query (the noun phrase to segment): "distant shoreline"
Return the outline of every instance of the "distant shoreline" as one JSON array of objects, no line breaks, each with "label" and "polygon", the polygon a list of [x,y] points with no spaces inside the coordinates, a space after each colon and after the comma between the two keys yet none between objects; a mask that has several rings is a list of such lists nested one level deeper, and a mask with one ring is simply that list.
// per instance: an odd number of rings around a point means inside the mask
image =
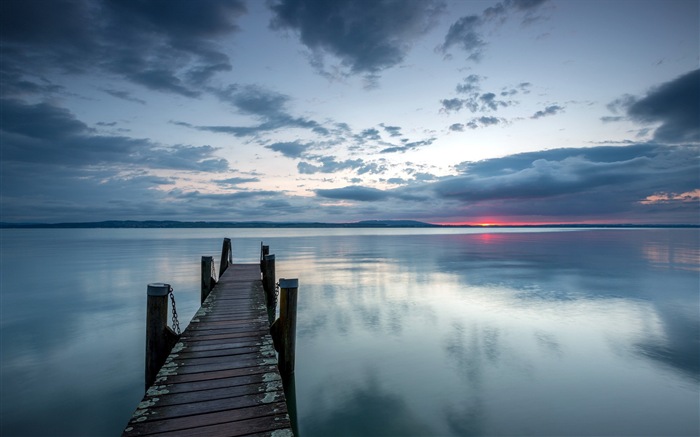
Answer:
[{"label": "distant shoreline", "polygon": [[0,222],[0,228],[11,229],[54,229],[61,228],[65,229],[108,228],[200,228],[204,229],[217,228],[481,228],[485,229],[490,228],[700,228],[700,224],[629,224],[625,223],[613,224],[582,224],[578,223],[562,224],[501,225],[445,225],[406,220],[377,220],[343,223],[303,222],[265,222],[261,221],[241,222],[174,221],[127,221],[111,220],[110,221],[88,222],[42,223],[14,223]]}]

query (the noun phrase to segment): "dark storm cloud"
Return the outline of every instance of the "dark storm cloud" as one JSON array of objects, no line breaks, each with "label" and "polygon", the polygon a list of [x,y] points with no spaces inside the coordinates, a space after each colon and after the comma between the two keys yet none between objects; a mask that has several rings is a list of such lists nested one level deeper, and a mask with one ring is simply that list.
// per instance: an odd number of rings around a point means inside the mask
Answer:
[{"label": "dark storm cloud", "polygon": [[314,191],[317,196],[332,199],[341,200],[366,201],[378,201],[387,199],[390,196],[388,192],[373,188],[360,186],[350,186],[336,189],[318,189]]},{"label": "dark storm cloud", "polygon": [[660,122],[661,126],[655,130],[654,137],[657,141],[673,143],[694,142],[700,142],[700,68],[663,84],[652,90],[644,97],[635,101],[627,109],[627,113],[633,120],[643,123],[653,123]]},{"label": "dark storm cloud", "polygon": [[3,99],[0,103],[0,141],[2,149],[3,161],[13,161],[31,163],[46,163],[75,166],[87,166],[106,165],[202,171],[222,171],[228,169],[228,162],[215,156],[216,149],[210,146],[193,146],[177,145],[169,147],[161,147],[145,139],[135,139],[126,137],[97,135],[93,130],[77,119],[68,110],[45,103],[31,105],[17,100]]},{"label": "dark storm cloud", "polygon": [[642,124],[661,124],[654,131],[654,139],[659,142],[672,144],[695,143],[700,142],[700,81],[700,68],[651,89],[646,96],[640,98],[626,94],[608,104],[607,108],[615,115],[601,117],[601,121],[608,123],[629,119]]},{"label": "dark storm cloud", "polygon": [[533,119],[538,119],[546,116],[555,115],[563,111],[564,108],[558,105],[552,105],[548,106],[543,110],[538,111],[530,117]]},{"label": "dark storm cloud", "polygon": [[327,52],[338,58],[345,67],[353,74],[373,75],[402,62],[412,42],[425,33],[433,26],[436,17],[443,9],[442,2],[422,0],[278,0],[272,2],[270,7],[274,14],[271,26],[276,29],[290,29],[298,33],[302,43],[315,53],[315,63],[322,68],[322,55]]},{"label": "dark storm cloud", "polygon": [[237,30],[235,20],[246,11],[240,0],[216,0],[201,2],[182,0],[124,1],[66,0],[47,1],[23,0],[4,0],[0,17],[0,39],[3,53],[2,80],[11,80],[3,89],[4,96],[17,95],[21,91],[42,91],[41,75],[55,71],[77,73],[100,71],[116,74],[150,89],[180,94],[190,97],[199,95],[202,83],[217,72],[230,70],[231,66],[228,58],[215,43],[215,39]]}]

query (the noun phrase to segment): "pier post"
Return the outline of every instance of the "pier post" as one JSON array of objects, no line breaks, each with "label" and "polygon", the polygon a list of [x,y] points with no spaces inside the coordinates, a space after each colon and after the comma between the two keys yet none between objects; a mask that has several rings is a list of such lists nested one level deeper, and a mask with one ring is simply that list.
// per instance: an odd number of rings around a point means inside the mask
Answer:
[{"label": "pier post", "polygon": [[146,352],[145,375],[145,388],[148,389],[154,382],[158,372],[164,363],[172,348],[180,337],[167,326],[168,310],[168,295],[170,291],[170,285],[163,283],[152,283],[147,285],[147,309],[146,332]]},{"label": "pier post", "polygon": [[290,375],[294,373],[295,361],[295,348],[297,301],[298,279],[283,279],[281,278],[279,282],[280,286],[280,304],[279,333],[281,340],[279,362],[280,371],[283,375]]},{"label": "pier post", "polygon": [[263,274],[263,286],[270,325],[274,322],[275,318],[276,305],[275,286],[275,254],[269,255],[265,254],[262,262]]},{"label": "pier post", "polygon": [[201,304],[205,301],[211,291],[214,287],[216,283],[215,277],[216,275],[214,264],[214,260],[212,256],[202,256],[201,261]]},{"label": "pier post", "polygon": [[222,248],[220,265],[219,272],[219,277],[221,277],[228,266],[232,264],[232,247],[230,238],[224,238]]},{"label": "pier post", "polygon": [[261,241],[260,265],[261,267],[261,272],[265,273],[264,272],[264,257],[269,254],[269,245],[264,245]]}]

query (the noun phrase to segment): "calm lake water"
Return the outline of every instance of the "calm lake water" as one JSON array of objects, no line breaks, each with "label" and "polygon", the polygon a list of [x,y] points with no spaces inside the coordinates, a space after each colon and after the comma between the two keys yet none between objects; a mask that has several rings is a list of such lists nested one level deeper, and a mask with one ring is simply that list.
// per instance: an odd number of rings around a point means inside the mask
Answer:
[{"label": "calm lake water", "polygon": [[159,281],[173,284],[182,325],[189,321],[199,305],[200,256],[218,256],[223,237],[233,238],[234,262],[257,262],[261,240],[275,253],[278,277],[299,278],[296,386],[298,425],[301,436],[442,435],[529,435],[533,436],[632,435],[700,435],[700,231],[694,229],[551,230],[435,229],[155,229],[1,230],[1,435],[119,436],[143,394],[146,284]]}]

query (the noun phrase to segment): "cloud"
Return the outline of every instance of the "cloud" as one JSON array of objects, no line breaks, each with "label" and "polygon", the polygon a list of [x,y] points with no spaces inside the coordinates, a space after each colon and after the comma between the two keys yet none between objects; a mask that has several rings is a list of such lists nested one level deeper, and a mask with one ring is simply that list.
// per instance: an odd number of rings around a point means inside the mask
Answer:
[{"label": "cloud", "polygon": [[375,75],[386,69],[400,64],[414,41],[433,27],[436,18],[443,10],[442,2],[423,0],[337,0],[330,2],[323,0],[278,0],[271,3],[270,8],[274,15],[270,26],[275,29],[289,29],[298,33],[301,42],[314,53],[313,59],[317,66],[323,69],[323,54],[330,54],[338,58],[343,66],[352,74]]},{"label": "cloud", "polygon": [[355,201],[370,202],[384,200],[389,197],[389,193],[378,189],[360,186],[347,186],[347,187],[332,189],[320,189],[314,190],[317,196],[331,199],[342,200],[350,200]]},{"label": "cloud", "polygon": [[481,35],[479,30],[483,23],[481,17],[474,15],[468,15],[460,18],[450,26],[442,44],[436,49],[446,55],[449,49],[455,46],[465,51],[469,55],[467,59],[478,61],[481,59],[483,49],[486,45]]},{"label": "cloud", "polygon": [[[609,103],[607,107],[615,116],[601,116],[601,122],[607,123],[628,120],[647,125],[661,124],[654,131],[653,137],[657,142],[673,144],[696,143],[700,142],[700,86],[700,68],[651,89],[644,97],[638,97],[628,94],[622,96]],[[621,113],[626,115],[617,115]]]},{"label": "cloud", "polygon": [[[492,92],[483,93],[473,92],[466,98],[456,98],[444,99],[440,101],[442,108],[441,110],[445,112],[457,112],[464,108],[468,109],[471,113],[480,112],[485,112],[496,111],[500,108],[506,108],[516,103],[512,101],[498,100],[496,94]],[[478,90],[477,84],[472,84],[467,87],[473,90]],[[467,86],[460,88],[461,84],[456,87],[464,93]]]},{"label": "cloud", "polygon": [[531,116],[532,119],[538,119],[546,116],[555,115],[563,111],[564,108],[558,105],[549,105],[551,106],[547,106],[544,110],[540,110]]},{"label": "cloud", "polygon": [[511,11],[521,12],[525,14],[522,21],[523,24],[528,24],[533,22],[540,18],[535,15],[535,12],[544,4],[549,0],[505,0],[484,10],[483,17],[486,19],[491,20],[498,19],[505,20],[507,14]]},{"label": "cloud", "polygon": [[416,149],[420,147],[427,146],[431,145],[437,138],[430,138],[425,140],[410,142],[406,142],[400,146],[393,146],[385,148],[379,152],[383,154],[388,153],[396,153],[398,152],[403,153],[407,151]]},{"label": "cloud", "polygon": [[[455,201],[462,205],[463,215],[489,214],[495,216],[544,216],[566,220],[583,220],[588,217],[642,218],[653,222],[658,217],[673,217],[694,223],[700,210],[700,203],[691,200],[700,186],[700,178],[697,173],[700,151],[697,147],[667,147],[649,144],[619,147],[603,146],[594,148],[560,149],[526,153],[476,162],[463,163],[457,167],[461,174],[443,179],[426,187],[440,198]],[[667,196],[672,200],[686,200],[683,202],[660,202],[667,199],[658,193],[682,193]]]},{"label": "cloud", "polygon": [[144,105],[147,103],[144,100],[131,96],[130,92],[110,89],[103,89],[104,92],[112,96],[120,99],[137,103]]},{"label": "cloud", "polygon": [[242,184],[253,182],[258,182],[261,180],[256,177],[234,177],[230,178],[214,180],[212,181],[218,184],[224,186],[236,186]]},{"label": "cloud", "polygon": [[452,47],[457,47],[468,54],[467,59],[478,62],[482,59],[484,50],[487,45],[481,28],[492,22],[502,24],[512,12],[525,14],[521,23],[528,24],[542,18],[536,15],[537,10],[548,0],[505,0],[487,8],[480,15],[474,14],[461,17],[450,26],[442,44],[435,49],[445,55]]},{"label": "cloud", "polygon": [[252,136],[284,128],[297,128],[309,130],[321,136],[326,136],[330,134],[330,130],[313,120],[302,117],[295,117],[288,112],[286,106],[291,99],[288,95],[283,94],[255,85],[230,85],[224,88],[207,87],[208,91],[217,96],[220,100],[229,104],[244,114],[254,116],[261,122],[256,125],[248,126],[229,126],[225,125],[209,126],[195,125],[180,121],[170,121],[174,124],[202,131],[229,134],[239,137]]},{"label": "cloud", "polygon": [[364,129],[360,134],[356,135],[356,139],[361,142],[368,141],[368,140],[373,141],[377,141],[381,140],[380,132],[376,129],[372,128],[368,129]]},{"label": "cloud", "polygon": [[161,146],[145,139],[136,139],[127,137],[98,135],[67,110],[47,103],[29,104],[14,99],[1,99],[0,106],[2,121],[0,128],[0,142],[2,146],[3,161],[34,163],[46,163],[82,167],[103,165],[121,167],[188,170],[207,172],[218,172],[228,169],[228,161],[215,156],[216,148],[209,146],[198,146],[176,145],[168,147]]},{"label": "cloud", "polygon": [[273,118],[278,117],[284,114],[284,107],[290,99],[289,96],[260,87],[256,85],[248,85],[244,87],[233,86],[226,89],[226,93],[219,95],[227,97],[222,100],[227,100],[242,112],[269,118]]},{"label": "cloud", "polygon": [[313,159],[321,165],[316,165],[306,161],[302,161],[297,164],[297,169],[300,174],[334,173],[346,170],[354,170],[358,175],[365,174],[378,174],[386,171],[386,167],[377,163],[367,163],[361,159],[352,159],[341,161],[336,160],[335,156],[317,156],[306,158]]},{"label": "cloud", "polygon": [[479,99],[482,103],[482,108],[487,108],[494,111],[501,107],[506,107],[510,106],[510,103],[505,101],[497,100],[495,93],[485,93],[480,96]]},{"label": "cloud", "polygon": [[506,122],[506,119],[490,116],[481,116],[483,117],[474,118],[470,120],[470,121],[466,123],[466,127],[473,129],[501,124]]},{"label": "cloud", "polygon": [[401,131],[401,127],[397,126],[389,126],[382,124],[379,125],[384,128],[384,129],[390,136],[391,137],[398,137],[402,136]]},{"label": "cloud", "polygon": [[627,115],[637,122],[644,123],[662,123],[654,132],[654,137],[656,141],[672,143],[700,142],[700,69],[697,69],[655,88],[642,98],[635,101],[627,107]]},{"label": "cloud", "polygon": [[56,72],[85,73],[99,71],[116,75],[153,90],[193,97],[200,94],[203,82],[208,81],[215,73],[232,69],[228,57],[214,42],[215,38],[234,33],[238,28],[235,22],[247,10],[241,0],[214,0],[198,3],[182,0],[156,0],[144,2],[124,2],[81,0],[44,2],[39,8],[36,3],[19,0],[3,1],[3,13],[0,19],[0,43],[3,53],[2,78],[11,81],[3,90],[3,96],[46,91],[46,86],[40,83],[40,76]]},{"label": "cloud", "polygon": [[308,144],[303,144],[297,141],[292,142],[279,142],[264,146],[267,148],[281,153],[285,156],[291,158],[298,158],[311,146]]},{"label": "cloud", "polygon": [[648,196],[639,202],[645,204],[665,203],[674,202],[700,202],[700,188],[694,190],[682,193],[656,193]]},{"label": "cloud", "polygon": [[462,83],[456,86],[456,93],[467,94],[478,93],[480,90],[480,82],[482,77],[475,74],[471,74],[464,79]]}]

